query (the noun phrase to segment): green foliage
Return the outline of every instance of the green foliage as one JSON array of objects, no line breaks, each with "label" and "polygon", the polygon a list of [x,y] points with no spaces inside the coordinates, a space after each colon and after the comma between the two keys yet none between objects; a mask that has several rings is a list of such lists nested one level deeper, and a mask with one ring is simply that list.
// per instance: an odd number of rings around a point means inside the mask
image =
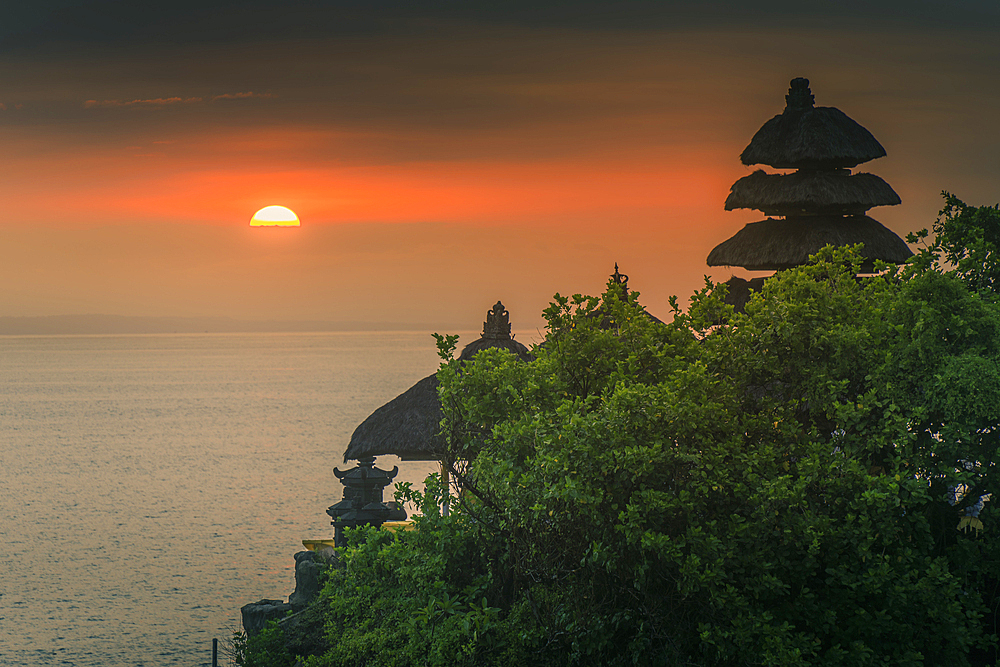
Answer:
[{"label": "green foliage", "polygon": [[293,667],[296,663],[296,657],[290,654],[286,647],[284,634],[276,621],[271,620],[266,627],[249,639],[244,632],[234,632],[230,650],[230,657],[233,663],[241,667]]},{"label": "green foliage", "polygon": [[245,632],[241,630],[234,630],[230,639],[223,642],[223,654],[229,658],[230,664],[244,667],[247,659],[247,636]]},{"label": "green foliage", "polygon": [[[950,193],[942,191],[945,204],[932,228],[934,240],[921,251],[919,258],[921,262],[936,266],[947,263],[967,283],[972,290],[994,295],[1000,292],[1000,205],[975,207],[967,205]],[[929,237],[926,229],[909,236],[907,240],[912,244]]]},{"label": "green foliage", "polygon": [[425,493],[417,495],[404,486],[399,495],[399,500],[417,502],[424,514],[414,518],[414,530],[395,533],[370,529],[350,530],[351,546],[344,551],[344,567],[332,570],[319,602],[326,606],[328,637],[332,647],[325,655],[307,660],[311,667],[349,665],[424,665],[435,666],[505,664],[524,664],[524,653],[518,642],[509,640],[511,622],[500,622],[500,609],[489,603],[491,584],[487,555],[478,551],[477,527],[470,524],[469,517],[458,511],[444,516],[439,509],[446,492],[436,474],[428,479]]},{"label": "green foliage", "polygon": [[[446,516],[440,510],[449,492],[432,476],[423,495],[402,488],[402,499],[421,504],[410,532],[356,531],[322,594],[330,651],[307,665],[813,665],[993,664],[1000,561],[997,456],[1000,439],[1000,308],[990,290],[989,210],[948,201],[933,244],[910,264],[858,279],[858,249],[825,248],[809,265],[775,274],[737,315],[710,283],[667,323],[655,321],[614,282],[600,298],[557,295],[545,313],[549,334],[529,364],[502,350],[485,350],[466,363],[453,359],[454,337],[438,337],[443,362],[439,374],[447,464],[461,489]],[[954,245],[971,238],[964,256]]]},{"label": "green foliage", "polygon": [[[969,294],[958,279],[928,271],[856,280],[858,255],[847,249],[827,249],[811,265],[773,277],[742,314],[714,327],[722,306],[710,291],[699,293],[689,313],[659,325],[610,290],[601,300],[559,297],[547,312],[551,333],[535,364],[523,365],[499,353],[441,369],[442,394],[461,409],[447,409],[455,449],[470,457],[467,510],[508,546],[505,577],[518,586],[501,604],[531,603],[534,625],[545,633],[544,656],[569,664],[767,663],[958,664],[984,639],[978,620],[983,610],[967,564],[947,560],[948,546],[963,540],[955,528],[965,507],[946,503],[946,491],[977,476],[967,465],[996,450],[970,434],[997,420],[995,349],[983,341],[998,321],[996,310]],[[974,368],[979,394],[946,392],[947,378]],[[950,521],[950,530],[937,541],[932,531]],[[900,368],[912,356],[919,368]]]}]

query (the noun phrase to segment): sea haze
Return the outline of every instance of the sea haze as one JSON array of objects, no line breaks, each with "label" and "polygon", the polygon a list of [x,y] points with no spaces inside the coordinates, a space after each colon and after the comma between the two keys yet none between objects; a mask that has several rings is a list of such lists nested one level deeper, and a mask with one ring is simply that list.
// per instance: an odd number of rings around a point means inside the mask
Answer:
[{"label": "sea haze", "polygon": [[383,331],[403,331],[426,330],[428,326],[412,323],[343,321],[336,322],[312,320],[308,321],[242,320],[225,317],[152,317],[88,314],[83,315],[34,316],[28,317],[0,316],[0,335],[73,335],[116,334],[194,333],[319,332],[355,331],[360,332]]},{"label": "sea haze", "polygon": [[[210,664],[212,638],[226,639],[239,624],[239,607],[262,598],[284,599],[294,588],[293,559],[303,538],[331,536],[327,507],[341,498],[342,487],[332,474],[355,427],[376,408],[435,370],[439,362],[429,333],[375,333],[241,334],[9,337],[0,340],[0,540],[0,665],[150,666]],[[397,481],[420,481],[437,466],[379,457],[379,467],[401,466]]]}]

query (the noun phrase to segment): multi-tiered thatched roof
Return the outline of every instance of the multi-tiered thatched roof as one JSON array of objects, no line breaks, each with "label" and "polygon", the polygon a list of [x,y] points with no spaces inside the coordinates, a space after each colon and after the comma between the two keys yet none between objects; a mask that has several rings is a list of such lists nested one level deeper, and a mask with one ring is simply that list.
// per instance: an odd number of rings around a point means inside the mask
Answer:
[{"label": "multi-tiered thatched roof", "polygon": [[884,180],[868,172],[851,175],[850,169],[862,163],[886,155],[885,150],[866,129],[835,108],[814,106],[808,79],[792,79],[784,112],[764,124],[740,156],[744,165],[762,164],[781,169],[799,169],[793,174],[769,174],[759,170],[737,181],[725,203],[725,209],[748,208],[759,210],[769,216],[785,216],[748,224],[738,233],[712,250],[706,262],[711,266],[739,266],[752,270],[777,270],[803,264],[826,244],[845,245],[863,244],[864,270],[871,271],[876,260],[900,264],[913,254],[894,232],[864,214],[873,207],[900,204],[900,198]]}]

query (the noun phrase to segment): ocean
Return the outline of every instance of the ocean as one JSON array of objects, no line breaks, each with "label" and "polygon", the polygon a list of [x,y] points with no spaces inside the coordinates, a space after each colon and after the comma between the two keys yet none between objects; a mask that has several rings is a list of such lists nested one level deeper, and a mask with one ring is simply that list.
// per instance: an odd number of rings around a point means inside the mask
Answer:
[{"label": "ocean", "polygon": [[[346,467],[341,458],[354,428],[375,409],[436,369],[438,364],[434,341],[428,333],[353,333],[78,336],[0,337],[0,664],[10,666],[70,665],[84,667],[210,665],[212,638],[224,643],[240,625],[240,606],[263,598],[284,599],[294,590],[293,554],[302,550],[301,539],[332,536],[326,508],[341,498],[343,488],[332,473],[333,466]],[[379,468],[401,467],[397,480],[418,483],[437,466],[432,463],[402,463],[393,457],[378,457]]]}]

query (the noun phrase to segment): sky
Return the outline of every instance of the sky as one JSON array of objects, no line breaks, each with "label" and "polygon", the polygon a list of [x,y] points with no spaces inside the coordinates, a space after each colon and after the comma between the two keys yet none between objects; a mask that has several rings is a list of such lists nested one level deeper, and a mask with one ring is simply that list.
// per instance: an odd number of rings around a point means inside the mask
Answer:
[{"label": "sky", "polygon": [[[508,307],[515,330],[542,329],[541,312],[555,293],[599,293],[617,262],[649,311],[664,317],[671,294],[682,302],[709,277],[717,281],[748,272],[704,264],[711,249],[763,214],[722,209],[732,183],[751,172],[738,158],[759,126],[782,110],[790,78],[808,77],[818,106],[836,106],[873,133],[888,155],[858,168],[884,177],[904,203],[868,213],[901,235],[932,225],[946,189],[972,205],[1000,202],[1000,6],[995,2],[543,2],[235,2],[218,0],[154,2],[44,0],[0,9],[0,282],[0,317],[99,313],[132,316],[172,316],[410,324],[442,331],[475,329],[498,298]],[[299,228],[250,228],[249,219],[257,209],[274,204],[291,207],[303,221]]]}]

